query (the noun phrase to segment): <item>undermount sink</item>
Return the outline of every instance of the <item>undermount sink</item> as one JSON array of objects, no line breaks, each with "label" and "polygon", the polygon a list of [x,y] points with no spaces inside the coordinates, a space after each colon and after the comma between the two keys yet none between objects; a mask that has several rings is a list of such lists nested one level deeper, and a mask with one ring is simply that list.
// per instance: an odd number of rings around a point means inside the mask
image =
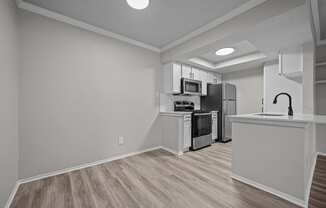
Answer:
[{"label": "undermount sink", "polygon": [[279,114],[265,113],[259,113],[254,115],[263,116],[286,116],[283,114]]}]

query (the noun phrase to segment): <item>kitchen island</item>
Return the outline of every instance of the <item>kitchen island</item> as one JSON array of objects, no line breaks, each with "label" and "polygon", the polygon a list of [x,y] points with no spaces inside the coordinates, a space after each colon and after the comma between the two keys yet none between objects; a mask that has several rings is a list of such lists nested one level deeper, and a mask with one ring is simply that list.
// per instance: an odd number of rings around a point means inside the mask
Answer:
[{"label": "kitchen island", "polygon": [[228,116],[232,123],[232,178],[256,187],[271,193],[301,206],[304,206],[308,191],[308,187],[315,154],[314,125],[318,124],[326,124],[326,116],[302,115],[296,115],[292,116],[272,114],[249,114],[243,115]]}]

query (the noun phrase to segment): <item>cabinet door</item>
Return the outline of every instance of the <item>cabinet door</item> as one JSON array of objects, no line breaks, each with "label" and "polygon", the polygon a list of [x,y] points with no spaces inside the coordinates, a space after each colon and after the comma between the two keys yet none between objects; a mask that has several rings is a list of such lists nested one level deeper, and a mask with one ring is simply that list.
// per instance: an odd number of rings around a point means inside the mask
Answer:
[{"label": "cabinet door", "polygon": [[190,66],[184,65],[182,65],[182,78],[193,79],[192,71]]},{"label": "cabinet door", "polygon": [[161,85],[161,89],[162,89],[164,93],[171,94],[179,94],[181,91],[181,64],[171,63],[163,66],[162,73],[163,73]]},{"label": "cabinet door", "polygon": [[207,95],[207,89],[208,77],[208,73],[205,71],[201,71],[200,74],[200,79],[202,82],[202,95],[205,96]]},{"label": "cabinet door", "polygon": [[216,138],[217,139],[218,132],[216,131],[218,131],[217,124],[218,120],[217,122],[217,112],[213,112],[212,115],[212,139],[214,142]]},{"label": "cabinet door", "polygon": [[199,69],[192,67],[192,75],[194,80],[197,80],[202,81],[202,75],[203,71]]},{"label": "cabinet door", "polygon": [[184,149],[186,149],[190,147],[191,145],[191,115],[188,115],[184,117],[184,135],[183,133],[184,137]]},{"label": "cabinet door", "polygon": [[303,72],[303,50],[302,46],[297,46],[299,47],[295,47],[284,50],[280,52],[280,61],[279,59],[280,65],[280,73],[286,76],[286,75],[290,75]]},{"label": "cabinet door", "polygon": [[207,83],[216,84],[217,84],[217,77],[212,73],[207,73]]},{"label": "cabinet door", "polygon": [[181,91],[181,73],[182,75],[181,68],[181,64],[174,64],[176,63],[172,64],[172,87],[173,93],[180,93]]}]

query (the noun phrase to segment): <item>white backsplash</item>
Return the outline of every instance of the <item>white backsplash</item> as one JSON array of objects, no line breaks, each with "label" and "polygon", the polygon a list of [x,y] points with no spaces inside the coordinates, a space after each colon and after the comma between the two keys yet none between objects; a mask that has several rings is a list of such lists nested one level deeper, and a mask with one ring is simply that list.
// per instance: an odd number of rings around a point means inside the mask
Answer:
[{"label": "white backsplash", "polygon": [[174,101],[189,101],[194,102],[195,106],[195,109],[198,110],[200,109],[200,96],[190,96],[172,95],[168,94],[160,93],[160,111],[174,111]]}]

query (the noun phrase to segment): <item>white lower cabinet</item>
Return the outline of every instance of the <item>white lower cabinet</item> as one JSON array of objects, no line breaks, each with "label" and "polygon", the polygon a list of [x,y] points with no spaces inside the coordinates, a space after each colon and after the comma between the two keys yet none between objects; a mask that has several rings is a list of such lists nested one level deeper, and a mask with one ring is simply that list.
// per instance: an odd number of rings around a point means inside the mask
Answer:
[{"label": "white lower cabinet", "polygon": [[191,146],[191,130],[192,126],[191,121],[191,113],[183,114],[182,115],[175,113],[177,114],[169,113],[161,113],[160,119],[161,117],[162,131],[162,146],[164,149],[177,155],[181,155],[184,152],[188,151]]},{"label": "white lower cabinet", "polygon": [[186,150],[190,148],[191,144],[191,115],[186,115],[185,117],[184,115],[184,119],[183,126],[184,124],[183,134],[183,138],[184,144],[183,149]]},{"label": "white lower cabinet", "polygon": [[216,111],[212,111],[212,139],[214,143],[215,139],[217,139],[218,133],[218,127],[217,129],[218,121],[218,112]]}]

